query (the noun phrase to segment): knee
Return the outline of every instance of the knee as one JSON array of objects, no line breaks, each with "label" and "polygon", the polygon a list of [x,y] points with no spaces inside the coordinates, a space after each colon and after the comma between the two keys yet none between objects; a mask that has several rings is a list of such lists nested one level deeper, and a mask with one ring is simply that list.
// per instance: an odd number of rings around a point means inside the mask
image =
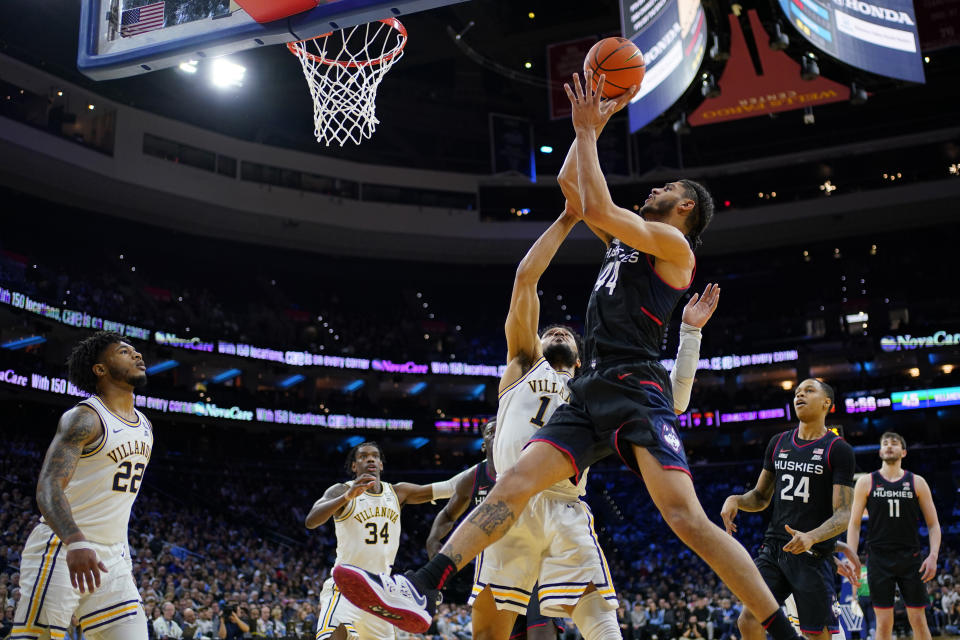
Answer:
[{"label": "knee", "polygon": [[669,505],[661,513],[664,519],[671,528],[680,538],[686,542],[697,540],[707,533],[711,525],[700,507],[687,504]]},{"label": "knee", "polygon": [[744,608],[739,615],[737,621],[737,627],[742,632],[746,628],[748,628],[752,625],[759,623],[748,609]]}]

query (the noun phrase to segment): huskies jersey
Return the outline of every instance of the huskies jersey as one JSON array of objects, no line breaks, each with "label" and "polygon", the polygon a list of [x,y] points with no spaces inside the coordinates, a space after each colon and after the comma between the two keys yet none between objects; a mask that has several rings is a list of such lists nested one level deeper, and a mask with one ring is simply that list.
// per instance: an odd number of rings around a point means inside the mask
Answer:
[{"label": "huskies jersey", "polygon": [[[335,531],[337,542],[337,555],[335,564],[353,564],[373,573],[389,573],[398,549],[400,538],[400,504],[392,485],[381,481],[381,493],[373,493],[368,491],[355,498],[346,505],[343,515],[335,518]],[[352,486],[353,481],[349,481],[346,486]]]},{"label": "huskies jersey", "polygon": [[607,249],[602,267],[588,302],[584,335],[584,362],[598,362],[606,359],[659,360],[665,327],[677,303],[689,287],[676,288],[666,283],[654,270],[654,258],[628,246],[614,238]]},{"label": "huskies jersey", "polygon": [[145,469],[150,459],[153,443],[152,429],[144,415],[135,409],[136,421],[130,422],[114,413],[95,395],[79,403],[95,411],[99,417],[103,431],[101,438],[86,448],[82,453],[73,474],[64,491],[74,519],[80,530],[88,540],[103,544],[127,543],[130,512],[140,488]]},{"label": "huskies jersey", "polygon": [[[833,488],[834,484],[852,487],[855,459],[852,447],[844,440],[831,431],[816,440],[809,441],[798,439],[798,428],[773,436],[767,448],[762,467],[774,474],[775,480],[771,519],[766,534],[767,539],[787,541],[792,537],[785,531],[785,524],[798,531],[807,532],[821,525],[833,515]],[[826,556],[832,554],[836,536],[813,545],[812,550]]]},{"label": "huskies jersey", "polygon": [[[568,383],[571,375],[554,370],[542,356],[527,373],[500,393],[497,417],[497,427],[494,445],[494,463],[497,470],[505,470],[515,465],[524,447],[530,439],[534,437],[538,429],[546,424],[558,406],[569,401]],[[557,483],[547,490],[575,498],[585,493],[586,470],[577,486],[566,480]]]},{"label": "huskies jersey", "polygon": [[888,481],[877,470],[871,473],[871,488],[866,505],[868,516],[866,541],[871,551],[892,551],[915,552],[921,550],[921,544],[918,527],[918,520],[922,513],[915,489],[915,475],[911,472],[906,470],[898,480]]},{"label": "huskies jersey", "polygon": [[477,506],[484,500],[495,483],[495,478],[492,478],[487,467],[487,461],[485,460],[474,466],[474,475],[473,486],[471,496],[471,506]]}]

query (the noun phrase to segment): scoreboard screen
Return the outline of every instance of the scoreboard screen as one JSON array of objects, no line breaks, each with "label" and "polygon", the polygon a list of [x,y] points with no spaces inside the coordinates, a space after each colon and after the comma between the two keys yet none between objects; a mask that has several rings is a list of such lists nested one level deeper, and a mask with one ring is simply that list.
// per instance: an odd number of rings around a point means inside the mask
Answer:
[{"label": "scoreboard screen", "polygon": [[628,108],[631,132],[637,131],[662,114],[682,96],[696,76],[704,56],[707,38],[706,16],[699,0],[620,0],[622,36],[632,41],[642,52],[646,66],[645,75],[640,90]]},{"label": "scoreboard screen", "polygon": [[924,82],[923,67],[912,0],[800,0],[778,0],[781,9],[797,31],[818,49],[849,65],[883,76],[920,83]]}]

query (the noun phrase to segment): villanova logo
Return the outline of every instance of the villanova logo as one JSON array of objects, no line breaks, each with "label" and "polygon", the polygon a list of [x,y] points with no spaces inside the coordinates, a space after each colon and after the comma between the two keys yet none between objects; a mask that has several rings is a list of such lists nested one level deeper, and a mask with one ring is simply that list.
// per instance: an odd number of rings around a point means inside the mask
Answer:
[{"label": "villanova logo", "polygon": [[863,612],[857,603],[853,602],[849,604],[835,605],[839,611],[839,615],[845,626],[848,631],[861,631],[863,623]]},{"label": "villanova logo", "polygon": [[675,452],[679,452],[681,448],[681,442],[679,436],[672,426],[668,424],[664,424],[662,428],[662,435],[663,439]]}]

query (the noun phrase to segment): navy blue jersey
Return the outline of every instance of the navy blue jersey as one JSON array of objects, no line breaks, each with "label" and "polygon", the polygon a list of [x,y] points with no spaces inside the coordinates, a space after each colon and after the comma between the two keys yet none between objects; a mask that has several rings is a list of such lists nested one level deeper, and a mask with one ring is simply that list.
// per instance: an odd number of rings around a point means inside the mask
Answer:
[{"label": "navy blue jersey", "polygon": [[596,281],[588,303],[584,333],[585,363],[658,359],[666,325],[677,303],[690,286],[675,288],[665,282],[654,270],[655,258],[623,244],[620,240],[613,238],[605,255],[602,268]]},{"label": "navy blue jersey", "polygon": [[487,470],[487,461],[485,460],[474,466],[474,477],[471,501],[473,506],[479,505],[485,498],[495,483],[495,479],[491,478]]},{"label": "navy blue jersey", "polygon": [[870,551],[894,551],[913,552],[921,550],[921,544],[918,528],[918,520],[922,513],[916,491],[914,474],[906,470],[899,480],[888,481],[877,470],[871,473],[871,488],[866,505],[868,516],[866,540]]},{"label": "navy blue jersey", "polygon": [[[798,438],[798,428],[774,436],[767,447],[762,467],[775,475],[775,485],[770,523],[765,536],[769,539],[785,542],[792,538],[785,530],[785,524],[797,531],[808,532],[818,527],[833,515],[833,485],[854,486],[855,457],[852,447],[844,440],[829,430],[817,440],[808,441]],[[836,536],[813,545],[812,550],[827,556],[833,552]]]}]

